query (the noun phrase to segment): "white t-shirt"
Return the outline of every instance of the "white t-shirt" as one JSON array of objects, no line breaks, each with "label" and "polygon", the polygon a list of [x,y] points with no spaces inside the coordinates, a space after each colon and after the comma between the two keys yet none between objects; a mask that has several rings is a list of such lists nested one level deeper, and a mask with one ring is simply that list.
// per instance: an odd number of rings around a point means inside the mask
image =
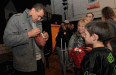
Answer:
[{"label": "white t-shirt", "polygon": [[[35,42],[36,55],[36,60],[40,60],[42,58],[41,55],[41,51],[36,44]],[[36,23],[32,22],[32,25],[33,29],[37,28]]]}]

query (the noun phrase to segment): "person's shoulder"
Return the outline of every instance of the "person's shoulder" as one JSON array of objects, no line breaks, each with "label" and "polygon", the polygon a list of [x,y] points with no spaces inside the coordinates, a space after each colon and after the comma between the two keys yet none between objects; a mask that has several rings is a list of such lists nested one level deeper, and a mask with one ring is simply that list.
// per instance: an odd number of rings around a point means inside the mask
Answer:
[{"label": "person's shoulder", "polygon": [[108,51],[109,53],[110,50],[108,48],[104,47],[95,47],[97,48],[93,48],[92,51],[95,52],[101,52]]},{"label": "person's shoulder", "polygon": [[58,35],[63,35],[65,31],[63,30],[59,30]]},{"label": "person's shoulder", "polygon": [[76,34],[73,34],[70,39],[73,40],[76,38]]},{"label": "person's shoulder", "polygon": [[78,34],[73,34],[72,37],[76,37],[77,35]]},{"label": "person's shoulder", "polygon": [[99,47],[97,48],[93,48],[91,52],[91,55],[96,55],[102,57],[107,56],[111,53],[112,54],[111,50],[107,49],[109,48],[103,47]]},{"label": "person's shoulder", "polygon": [[106,22],[114,21],[113,20],[113,19],[107,19]]},{"label": "person's shoulder", "polygon": [[19,14],[14,14],[13,17],[17,17],[22,16],[22,13],[17,13]]},{"label": "person's shoulder", "polygon": [[98,47],[94,48],[87,54],[92,55],[98,54],[97,55],[101,54],[105,52],[109,52],[109,50],[107,48],[103,47]]},{"label": "person's shoulder", "polygon": [[93,48],[90,52],[86,54],[84,58],[87,59],[91,59],[99,57],[103,57],[106,53],[107,56],[110,52],[107,48],[103,47],[96,47],[98,48]]},{"label": "person's shoulder", "polygon": [[19,14],[14,14],[10,19],[16,20],[17,19],[21,17],[22,15],[22,13],[17,13]]},{"label": "person's shoulder", "polygon": [[14,14],[14,16],[13,14],[9,20],[9,22],[15,22],[19,19],[17,17],[18,15],[19,14]]},{"label": "person's shoulder", "polygon": [[107,19],[109,20],[104,21],[109,24],[114,24],[112,25],[116,24],[116,22],[112,19]]}]

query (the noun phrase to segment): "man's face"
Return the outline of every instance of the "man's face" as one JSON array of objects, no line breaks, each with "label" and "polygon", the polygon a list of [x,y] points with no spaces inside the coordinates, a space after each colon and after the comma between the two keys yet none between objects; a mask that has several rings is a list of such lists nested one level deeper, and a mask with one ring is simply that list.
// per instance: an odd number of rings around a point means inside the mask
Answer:
[{"label": "man's face", "polygon": [[92,14],[87,14],[87,16],[92,22],[93,18]]},{"label": "man's face", "polygon": [[33,22],[36,22],[41,20],[41,19],[44,15],[44,10],[43,9],[39,11],[39,12],[34,9],[33,10],[32,18]]}]

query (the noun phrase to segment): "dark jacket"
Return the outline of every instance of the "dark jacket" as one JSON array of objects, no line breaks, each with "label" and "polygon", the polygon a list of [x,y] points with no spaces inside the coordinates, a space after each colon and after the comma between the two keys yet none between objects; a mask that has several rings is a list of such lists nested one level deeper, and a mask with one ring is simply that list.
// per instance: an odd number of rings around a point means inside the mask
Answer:
[{"label": "dark jacket", "polygon": [[61,48],[61,37],[62,39],[62,48],[65,49],[66,37],[66,35],[64,35],[64,32],[66,32],[66,30],[60,30],[58,33],[57,37],[56,38],[56,46]]},{"label": "dark jacket", "polygon": [[[31,23],[32,25],[32,17],[33,16],[29,15],[28,11],[30,10],[26,9],[23,13],[13,15],[9,21],[5,29],[3,38],[4,42],[5,45],[9,47],[12,47],[13,57],[13,65],[16,70],[25,72],[36,71],[37,71],[37,65],[36,56],[36,52],[34,44],[35,44],[34,42],[34,38],[29,38],[28,36],[28,32],[33,29]],[[42,32],[42,25],[38,22],[36,24],[38,29],[39,28]],[[39,48],[41,50],[41,54],[43,60],[44,58],[43,50]]]},{"label": "dark jacket", "polygon": [[60,26],[59,31],[64,29],[62,27],[62,26]]},{"label": "dark jacket", "polygon": [[111,34],[109,37],[109,38],[114,37],[114,36],[116,33],[116,22],[112,19],[108,19],[107,21],[106,19],[106,24],[107,22],[110,26]]},{"label": "dark jacket", "polygon": [[116,65],[115,67],[116,63],[113,53],[108,49],[104,47],[95,47],[97,48],[93,48],[90,52],[85,55],[81,63],[81,75],[116,75]]},{"label": "dark jacket", "polygon": [[72,35],[73,35],[73,31],[68,28],[66,30],[66,40],[67,46],[68,48],[69,41]]}]

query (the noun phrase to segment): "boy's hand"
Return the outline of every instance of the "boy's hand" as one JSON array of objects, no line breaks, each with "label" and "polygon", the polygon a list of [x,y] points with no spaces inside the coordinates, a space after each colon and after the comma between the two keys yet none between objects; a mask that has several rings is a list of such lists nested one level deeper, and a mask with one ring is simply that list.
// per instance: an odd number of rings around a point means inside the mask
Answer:
[{"label": "boy's hand", "polygon": [[85,50],[88,54],[92,49],[91,47],[85,47],[84,51]]}]

